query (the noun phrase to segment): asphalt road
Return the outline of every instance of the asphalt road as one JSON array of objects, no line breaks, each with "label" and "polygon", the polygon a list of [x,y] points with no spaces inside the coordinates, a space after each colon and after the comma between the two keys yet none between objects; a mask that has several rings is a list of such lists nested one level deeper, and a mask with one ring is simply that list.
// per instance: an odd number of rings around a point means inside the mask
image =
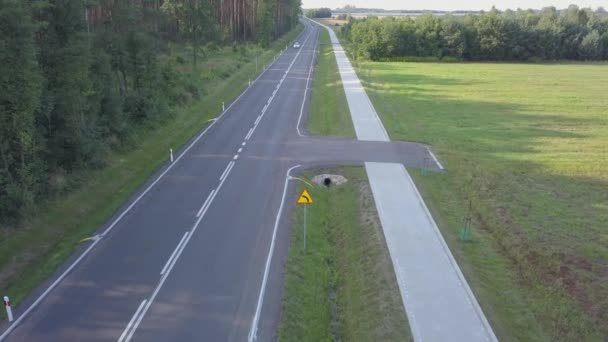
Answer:
[{"label": "asphalt road", "polygon": [[430,166],[426,147],[417,144],[355,141],[340,139],[307,138],[297,127],[300,121],[306,122],[310,81],[319,28],[308,23],[299,40],[303,46],[299,49],[289,48],[237,99],[215,121],[192,140],[172,164],[168,164],[156,173],[98,232],[63,268],[14,313],[20,321],[5,327],[3,337],[10,341],[212,341],[274,340],[279,319],[283,268],[289,241],[290,213],[296,198],[294,183],[287,180],[288,171],[293,175],[308,167],[319,165],[358,164],[368,161],[403,163],[407,166]]}]

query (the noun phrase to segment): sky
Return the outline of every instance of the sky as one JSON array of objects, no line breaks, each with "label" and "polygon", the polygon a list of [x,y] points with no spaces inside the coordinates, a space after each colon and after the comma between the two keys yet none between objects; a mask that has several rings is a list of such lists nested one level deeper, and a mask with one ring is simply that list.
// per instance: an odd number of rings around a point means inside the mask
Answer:
[{"label": "sky", "polygon": [[549,6],[553,6],[557,8],[566,8],[571,4],[575,4],[581,7],[590,7],[594,9],[600,6],[602,6],[608,10],[608,0],[465,0],[461,1],[447,0],[345,0],[302,0],[302,7],[307,8],[328,7],[333,9],[348,4],[361,8],[405,9],[410,10],[426,9],[433,10],[487,10],[491,9],[493,5],[499,10],[520,8],[525,9],[529,8],[538,9]]}]

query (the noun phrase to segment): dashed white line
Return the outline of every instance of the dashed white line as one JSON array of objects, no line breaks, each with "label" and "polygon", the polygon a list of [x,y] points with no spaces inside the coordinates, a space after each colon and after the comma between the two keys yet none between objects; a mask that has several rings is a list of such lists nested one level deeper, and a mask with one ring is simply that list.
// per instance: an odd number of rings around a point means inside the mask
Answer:
[{"label": "dashed white line", "polygon": [[160,275],[162,276],[166,271],[166,270],[180,248],[182,244],[183,244],[189,233],[190,232],[186,232],[176,247],[173,252],[170,256],[165,265],[161,271]]},{"label": "dashed white line", "polygon": [[238,151],[238,153],[241,153],[243,149],[244,148],[239,148]]},{"label": "dashed white line", "polygon": [[239,159],[238,158],[239,155],[237,153],[235,156],[234,154],[233,160]]},{"label": "dashed white line", "polygon": [[242,146],[245,146],[246,144],[246,143],[244,140],[242,143]]},{"label": "dashed white line", "polygon": [[262,115],[259,115],[256,120],[254,125],[258,125],[258,124],[262,117]]}]

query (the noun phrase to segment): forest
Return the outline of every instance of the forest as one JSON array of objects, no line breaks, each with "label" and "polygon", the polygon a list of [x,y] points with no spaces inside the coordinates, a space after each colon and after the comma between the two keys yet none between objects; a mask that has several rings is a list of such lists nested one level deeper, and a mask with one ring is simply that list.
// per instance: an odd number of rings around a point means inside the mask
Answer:
[{"label": "forest", "polygon": [[374,17],[351,21],[343,28],[342,32],[355,58],[375,60],[400,59],[407,57],[416,57],[473,61],[524,61],[547,60],[608,60],[608,13],[601,7],[596,10],[578,8],[573,5],[564,10],[548,7],[538,11],[531,10],[503,11],[495,10],[461,16],[446,15],[442,16],[427,14],[417,17],[398,18],[390,17],[381,19]]},{"label": "forest", "polygon": [[0,0],[0,224],[16,225],[35,210],[39,202],[67,191],[64,180],[75,171],[103,167],[107,155],[113,151],[134,148],[131,137],[136,128],[170,119],[172,108],[187,105],[183,92],[197,94],[196,85],[184,82],[169,59],[163,58],[169,43],[181,44],[190,47],[192,59],[188,63],[196,64],[208,49],[247,41],[264,46],[296,25],[301,6],[298,0],[16,0]]}]

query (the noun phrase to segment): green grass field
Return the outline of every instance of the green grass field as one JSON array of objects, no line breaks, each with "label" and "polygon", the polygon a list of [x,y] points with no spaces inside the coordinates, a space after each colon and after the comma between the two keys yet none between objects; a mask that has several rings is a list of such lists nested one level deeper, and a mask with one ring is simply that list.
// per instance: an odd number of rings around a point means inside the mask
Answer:
[{"label": "green grass field", "polygon": [[312,83],[310,114],[308,125],[309,132],[314,135],[336,136],[349,137],[355,137],[355,133],[342,84],[340,75],[338,71],[337,64],[330,41],[328,31],[322,30],[319,38],[320,42],[318,56],[314,71],[314,79]]},{"label": "green grass field", "polygon": [[317,173],[337,173],[345,176],[348,180],[346,184],[327,188],[319,186],[308,189],[315,202],[307,207],[307,250],[303,246],[303,208],[299,205],[294,214],[292,237],[285,272],[282,317],[279,329],[279,341],[410,341],[411,337],[392,266],[365,172],[362,167],[343,167],[338,169],[306,173],[303,177],[308,178]]},{"label": "green grass field", "polygon": [[[608,172],[608,64],[538,64],[382,63],[362,62],[355,67],[392,139],[423,142],[431,145],[447,169],[445,173],[423,176],[412,170],[415,180],[497,334],[501,340],[540,340],[565,341],[606,340],[608,334]],[[473,218],[473,242],[461,244],[456,234],[468,212]]]},{"label": "green grass field", "polygon": [[[245,89],[249,80],[256,77],[255,55],[259,56],[259,72],[265,63],[270,63],[275,55],[302,30],[301,25],[265,50],[252,45],[234,50],[228,47],[209,52],[206,59],[199,61],[197,68],[193,69],[190,64],[190,54],[184,49],[178,49],[167,58],[177,58],[179,54],[185,63],[181,66],[192,82],[202,89],[201,99],[193,102],[190,106],[176,109],[173,117],[153,127],[143,127],[133,137],[135,148],[126,152],[111,154],[104,169],[87,171],[73,176],[80,179],[81,186],[67,194],[46,203],[32,220],[18,230],[4,229],[0,247],[0,288],[4,295],[10,295],[13,303],[18,305],[31,290],[40,284],[75,251],[82,239],[88,237],[126,201],[129,195],[145,182],[150,175],[168,159],[168,149],[173,148],[175,152],[190,138],[207,124],[208,120],[221,113],[221,101],[227,103]],[[3,310],[0,317],[4,317]]]}]

